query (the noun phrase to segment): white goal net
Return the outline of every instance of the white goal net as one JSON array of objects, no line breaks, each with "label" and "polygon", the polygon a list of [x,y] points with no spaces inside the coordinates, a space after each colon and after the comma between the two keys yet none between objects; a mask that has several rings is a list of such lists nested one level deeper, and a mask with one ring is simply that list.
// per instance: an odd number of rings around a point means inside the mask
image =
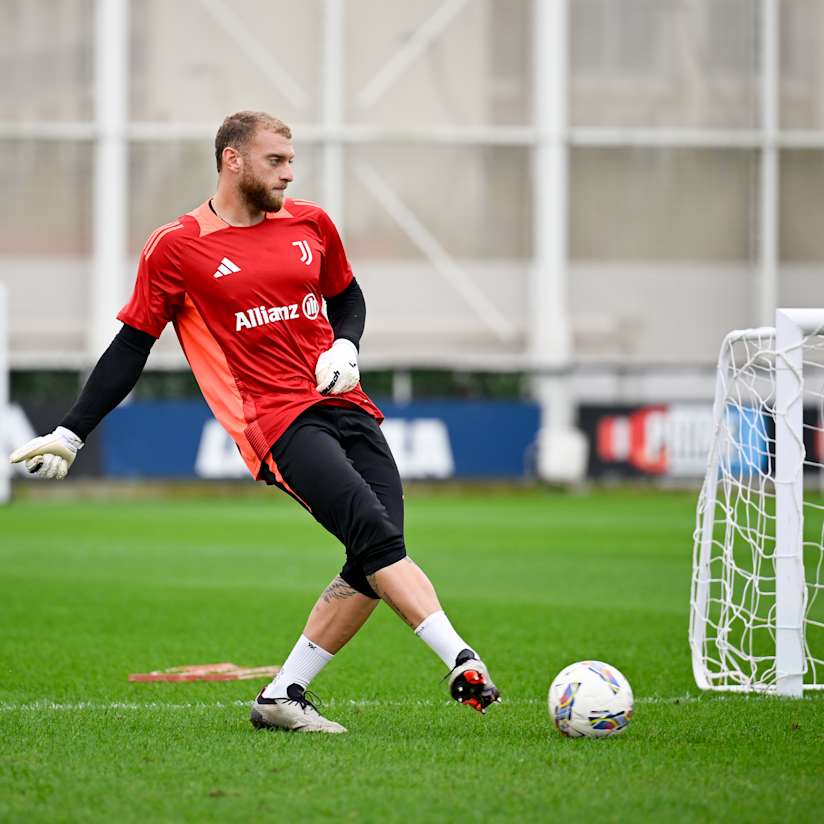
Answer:
[{"label": "white goal net", "polygon": [[719,359],[714,410],[714,438],[698,506],[694,539],[690,632],[694,677],[702,689],[773,692],[798,696],[806,689],[824,688],[824,464],[824,313],[810,310],[778,310],[777,327],[732,332],[724,341]]}]

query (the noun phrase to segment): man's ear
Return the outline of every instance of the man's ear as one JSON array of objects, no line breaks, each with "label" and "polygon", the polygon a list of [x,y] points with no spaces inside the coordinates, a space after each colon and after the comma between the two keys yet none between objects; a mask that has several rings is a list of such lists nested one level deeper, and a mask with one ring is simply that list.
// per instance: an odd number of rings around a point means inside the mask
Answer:
[{"label": "man's ear", "polygon": [[222,156],[222,166],[234,172],[239,172],[242,164],[242,162],[240,153],[235,147],[228,146],[223,149]]}]

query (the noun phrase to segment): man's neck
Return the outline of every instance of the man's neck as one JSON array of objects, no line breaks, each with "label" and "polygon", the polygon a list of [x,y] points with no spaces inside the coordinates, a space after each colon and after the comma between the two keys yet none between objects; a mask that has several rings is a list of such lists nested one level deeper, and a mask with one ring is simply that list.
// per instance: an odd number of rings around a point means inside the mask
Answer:
[{"label": "man's neck", "polygon": [[250,208],[238,197],[223,191],[219,188],[215,195],[211,198],[210,203],[215,214],[230,226],[245,227],[256,225],[265,219],[265,212]]}]

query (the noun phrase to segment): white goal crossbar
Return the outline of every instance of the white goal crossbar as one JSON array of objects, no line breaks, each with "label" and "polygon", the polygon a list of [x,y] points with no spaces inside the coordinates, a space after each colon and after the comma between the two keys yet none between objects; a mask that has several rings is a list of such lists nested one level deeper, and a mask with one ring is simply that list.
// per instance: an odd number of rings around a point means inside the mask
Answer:
[{"label": "white goal crossbar", "polygon": [[[824,450],[824,310],[781,309],[776,312],[776,326],[731,332],[724,340],[719,357],[714,408],[714,434],[705,479],[698,505],[694,541],[690,634],[694,678],[701,689],[772,692],[787,696],[801,696],[805,689],[824,689],[824,615],[816,600],[824,586],[821,575],[824,558],[824,507],[821,496],[824,467],[817,457],[806,455],[805,440]],[[805,471],[817,484],[805,497]],[[805,423],[805,399],[816,402]]]}]

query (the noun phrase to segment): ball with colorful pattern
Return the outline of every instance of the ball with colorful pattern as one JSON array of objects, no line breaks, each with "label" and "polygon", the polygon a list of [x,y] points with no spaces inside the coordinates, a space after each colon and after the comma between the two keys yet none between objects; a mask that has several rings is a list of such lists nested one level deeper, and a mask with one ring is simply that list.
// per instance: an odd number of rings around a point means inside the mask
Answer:
[{"label": "ball with colorful pattern", "polygon": [[571,738],[586,737],[602,738],[617,735],[625,730],[633,716],[633,694],[629,682],[621,672],[613,666],[599,661],[588,660],[577,662],[566,667],[556,676],[549,689],[548,702],[550,719],[561,733]]}]

